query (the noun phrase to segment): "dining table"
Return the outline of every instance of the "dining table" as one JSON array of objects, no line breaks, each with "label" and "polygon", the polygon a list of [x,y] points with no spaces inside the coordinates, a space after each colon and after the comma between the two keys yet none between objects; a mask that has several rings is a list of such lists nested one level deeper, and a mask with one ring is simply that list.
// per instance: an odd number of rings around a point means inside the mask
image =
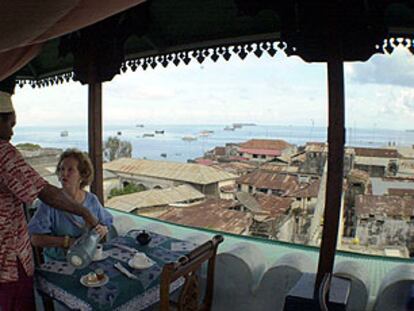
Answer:
[{"label": "dining table", "polygon": [[[103,243],[103,254],[101,260],[92,261],[88,266],[82,269],[76,269],[65,261],[48,261],[37,267],[35,273],[35,286],[39,292],[63,304],[71,309],[80,310],[144,310],[158,303],[160,299],[160,289],[161,273],[165,263],[175,261],[196,247],[195,243],[152,232],[147,232],[151,238],[150,242],[146,245],[141,245],[136,237],[142,230],[132,230],[123,236],[118,236],[108,241]],[[96,287],[92,287],[82,284],[81,278],[88,274],[97,270],[105,272],[106,284]],[[141,269],[133,268],[128,264],[137,252],[142,252],[153,262],[152,266]],[[183,285],[185,279],[181,278],[170,284],[170,293],[174,292]],[[127,276],[128,273],[124,273],[118,269],[119,265],[126,269],[131,275]]]}]

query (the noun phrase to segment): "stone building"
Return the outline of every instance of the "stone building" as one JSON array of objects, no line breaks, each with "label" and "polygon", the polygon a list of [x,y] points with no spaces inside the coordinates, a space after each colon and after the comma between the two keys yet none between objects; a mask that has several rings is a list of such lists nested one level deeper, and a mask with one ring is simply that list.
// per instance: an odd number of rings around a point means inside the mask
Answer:
[{"label": "stone building", "polygon": [[357,195],[355,202],[355,207],[357,220],[356,231],[356,235],[361,245],[372,245],[384,247],[389,245],[396,246],[406,246],[412,254],[414,250],[414,199],[407,199],[397,196],[360,195]]},{"label": "stone building", "polygon": [[281,196],[298,189],[299,183],[299,177],[288,174],[275,173],[259,170],[253,172],[240,177],[236,180],[238,191],[246,192],[251,194],[259,192],[266,194],[271,194]]},{"label": "stone building", "polygon": [[394,176],[398,174],[399,161],[400,155],[396,149],[367,148],[358,148],[354,148],[355,154],[355,159],[354,168],[368,172],[371,177],[375,177]]},{"label": "stone building", "polygon": [[281,156],[286,157],[294,153],[295,147],[283,140],[276,140],[256,139],[252,139],[244,143],[241,143],[238,150],[239,156],[247,159],[251,161],[264,162],[270,161],[276,158]]},{"label": "stone building", "polygon": [[221,196],[220,188],[226,186],[234,185],[237,176],[215,168],[199,164],[183,163],[164,161],[146,160],[127,158],[122,158],[111,162],[103,164],[105,169],[118,175],[124,185],[129,183],[142,184],[148,189],[158,188],[158,189],[174,187],[183,184],[188,184],[205,195],[217,198]]}]

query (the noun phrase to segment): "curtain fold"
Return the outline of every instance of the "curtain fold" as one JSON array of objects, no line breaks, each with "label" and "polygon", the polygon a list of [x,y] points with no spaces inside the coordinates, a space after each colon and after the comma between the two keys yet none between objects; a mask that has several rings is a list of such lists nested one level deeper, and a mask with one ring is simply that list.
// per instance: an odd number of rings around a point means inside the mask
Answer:
[{"label": "curtain fold", "polygon": [[36,0],[16,0],[12,1],[0,0],[0,81],[6,77],[14,73],[25,65],[40,52],[42,43],[47,41],[90,25],[143,2],[146,0],[58,0],[44,0],[40,1]]}]

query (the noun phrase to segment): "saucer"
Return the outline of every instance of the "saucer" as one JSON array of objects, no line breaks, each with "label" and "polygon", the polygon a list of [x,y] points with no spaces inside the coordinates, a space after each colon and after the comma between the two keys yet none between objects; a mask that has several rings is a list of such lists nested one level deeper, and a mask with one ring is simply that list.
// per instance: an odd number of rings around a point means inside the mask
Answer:
[{"label": "saucer", "polygon": [[109,257],[109,253],[104,252],[101,257],[97,258],[96,259],[95,257],[91,260],[95,262],[96,261],[101,261]]},{"label": "saucer", "polygon": [[134,265],[133,262],[133,258],[131,258],[128,262],[128,264],[131,268],[136,269],[146,269],[154,265],[155,263],[154,261],[149,258],[148,258],[147,262],[138,265]]},{"label": "saucer", "polygon": [[103,279],[96,282],[91,282],[87,281],[88,273],[80,278],[80,283],[85,286],[88,287],[100,287],[108,283],[109,279],[109,278],[105,273]]}]

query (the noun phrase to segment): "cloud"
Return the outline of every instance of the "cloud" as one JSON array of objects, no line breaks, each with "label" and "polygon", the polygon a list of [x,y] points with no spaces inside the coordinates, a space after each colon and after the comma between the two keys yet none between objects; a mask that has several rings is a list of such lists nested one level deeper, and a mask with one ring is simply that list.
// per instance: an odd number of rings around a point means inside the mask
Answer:
[{"label": "cloud", "polygon": [[350,82],[362,84],[371,84],[390,85],[406,87],[414,87],[414,56],[404,48],[401,47],[396,49],[391,55],[376,55],[371,58],[370,61],[363,63],[360,62],[347,64],[345,72],[350,77]]}]

